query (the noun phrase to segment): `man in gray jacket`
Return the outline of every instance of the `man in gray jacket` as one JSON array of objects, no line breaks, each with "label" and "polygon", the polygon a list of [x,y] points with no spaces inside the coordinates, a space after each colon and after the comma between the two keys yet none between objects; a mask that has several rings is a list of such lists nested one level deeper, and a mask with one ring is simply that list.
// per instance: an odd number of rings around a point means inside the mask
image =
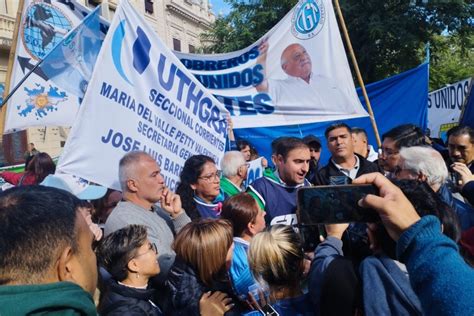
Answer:
[{"label": "man in gray jacket", "polygon": [[[105,236],[128,225],[137,224],[146,226],[149,240],[156,245],[158,252],[158,258],[161,270],[158,281],[164,281],[175,258],[175,254],[171,247],[175,235],[190,219],[183,210],[180,197],[172,192],[165,186],[164,179],[160,172],[160,168],[156,161],[145,152],[135,151],[126,154],[119,162],[119,178],[123,195],[123,199],[114,209],[105,223]],[[160,202],[161,208],[154,204]]]}]

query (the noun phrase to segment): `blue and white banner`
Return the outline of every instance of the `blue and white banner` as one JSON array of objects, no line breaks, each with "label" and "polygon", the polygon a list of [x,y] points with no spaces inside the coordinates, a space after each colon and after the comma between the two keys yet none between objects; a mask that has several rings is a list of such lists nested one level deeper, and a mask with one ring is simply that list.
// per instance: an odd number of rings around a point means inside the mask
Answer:
[{"label": "blue and white banner", "polygon": [[[73,0],[67,1],[52,0],[48,1],[39,1],[25,0],[18,37],[16,53],[10,81],[10,92],[14,89],[30,70],[50,53],[53,48],[57,46],[69,32],[79,25],[82,21],[91,11]],[[63,78],[59,80],[52,80],[51,72],[47,73],[39,66],[26,80],[12,96],[8,102],[5,123],[4,132],[8,133],[24,129],[33,126],[71,126],[80,105],[80,95],[77,89],[71,89],[71,85],[65,83],[77,82],[85,88],[86,84],[76,76],[68,77],[65,82]],[[90,42],[84,42],[85,45],[78,49],[71,46],[78,43],[76,35],[70,34],[70,39],[75,38],[75,42],[67,43],[63,47],[76,53],[64,55],[65,59],[50,65],[45,61],[43,66],[49,66],[57,74],[59,70],[64,70],[69,62],[69,69],[78,68],[68,73],[71,75],[79,69],[84,76],[90,76],[90,72],[95,62],[87,52],[91,52],[94,47],[90,46]],[[103,20],[99,30],[95,28],[85,35],[90,38],[104,36],[106,31],[106,25]],[[61,80],[63,84],[57,85]],[[97,43],[94,39],[92,43]]]},{"label": "blue and white banner", "polygon": [[187,54],[175,52],[182,62],[199,80],[207,88],[224,104],[231,114],[235,128],[242,128],[310,123],[368,116],[358,98],[336,20],[331,0],[300,0],[296,6],[271,30],[255,44],[236,52],[226,54],[210,55]]},{"label": "blue and white banner", "polygon": [[435,138],[441,138],[446,140],[446,134],[449,129],[457,125],[458,125],[462,108],[467,96],[471,80],[470,77],[432,92],[428,96],[428,127],[431,132],[431,136]]},{"label": "blue and white banner", "polygon": [[111,188],[120,189],[118,181],[118,163],[125,153],[134,150],[141,150],[150,154],[159,164],[168,187],[174,191],[185,160],[196,153],[211,156],[219,166],[225,147],[225,140],[227,136],[227,110],[192,75],[158,37],[156,33],[140,15],[133,8],[127,0],[123,0],[117,9],[101,50],[90,82],[78,115],[58,164],[58,171],[75,175]]},{"label": "blue and white banner", "polygon": [[[398,125],[410,123],[418,126],[424,130],[427,126],[428,70],[428,64],[425,63],[417,67],[377,82],[372,83],[366,86],[367,92],[373,108],[380,135],[382,135]],[[324,150],[327,146],[324,134],[326,128],[332,124],[341,121],[329,121],[331,122],[314,123],[310,124],[282,126],[278,128],[270,127],[239,129],[235,130],[236,139],[245,139],[253,145],[259,154],[266,157],[269,161],[272,153],[270,143],[277,137],[286,136],[303,137],[310,134],[320,137],[322,149],[320,164],[325,166],[330,156],[329,150]],[[349,126],[363,128],[367,131],[370,143],[377,151],[376,140],[369,117],[344,120]],[[359,87],[358,91],[360,100],[364,103],[364,98]]]},{"label": "blue and white banner", "polygon": [[261,157],[256,159],[249,162],[249,166],[247,174],[247,178],[245,182],[246,187],[247,186],[257,179],[263,176],[264,167],[262,165],[262,160],[265,158]]}]

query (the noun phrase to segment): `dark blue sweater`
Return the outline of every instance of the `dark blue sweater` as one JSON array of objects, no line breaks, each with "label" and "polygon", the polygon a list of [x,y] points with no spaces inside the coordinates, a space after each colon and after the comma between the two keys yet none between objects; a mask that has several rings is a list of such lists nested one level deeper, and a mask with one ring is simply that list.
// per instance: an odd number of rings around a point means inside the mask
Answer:
[{"label": "dark blue sweater", "polygon": [[400,261],[405,263],[410,277],[410,282],[422,305],[424,314],[429,315],[474,315],[474,270],[466,264],[460,255],[456,244],[441,233],[441,226],[439,220],[432,215],[423,217],[402,234],[397,243],[397,255]]}]

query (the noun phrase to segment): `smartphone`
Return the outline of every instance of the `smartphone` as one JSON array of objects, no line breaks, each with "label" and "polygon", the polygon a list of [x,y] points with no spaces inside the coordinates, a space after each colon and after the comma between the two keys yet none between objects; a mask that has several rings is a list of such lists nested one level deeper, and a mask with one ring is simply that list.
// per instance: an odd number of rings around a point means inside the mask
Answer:
[{"label": "smartphone", "polygon": [[279,314],[270,304],[266,304],[268,305],[263,306],[260,311],[261,315],[268,316],[279,316]]},{"label": "smartphone", "polygon": [[297,193],[297,214],[298,222],[304,226],[309,225],[359,222],[377,222],[379,217],[375,210],[360,207],[357,202],[368,194],[379,195],[378,189],[372,185],[330,185],[328,186],[320,186],[300,188]]},{"label": "smartphone", "polygon": [[324,225],[310,225],[298,224],[297,226],[301,239],[302,247],[305,252],[313,252],[318,245],[321,241],[321,236],[326,239],[326,233]]}]

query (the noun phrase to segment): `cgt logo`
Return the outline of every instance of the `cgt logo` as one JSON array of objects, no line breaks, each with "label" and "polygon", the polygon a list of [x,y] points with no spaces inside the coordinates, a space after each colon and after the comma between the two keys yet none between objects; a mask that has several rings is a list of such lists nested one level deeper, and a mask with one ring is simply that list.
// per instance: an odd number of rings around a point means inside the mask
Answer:
[{"label": "cgt logo", "polygon": [[[141,75],[150,63],[150,54],[151,44],[143,29],[138,26],[136,30],[136,38],[132,46],[133,68]],[[113,35],[111,48],[112,58],[115,67],[120,75],[129,85],[134,86],[133,82],[129,79],[124,70],[122,63],[122,47],[125,40],[125,20],[122,20]]]},{"label": "cgt logo", "polygon": [[321,0],[307,0],[303,1],[300,1],[295,8],[292,18],[292,33],[296,38],[304,40],[309,39],[317,35],[321,30],[323,28],[326,16],[325,8]]}]

